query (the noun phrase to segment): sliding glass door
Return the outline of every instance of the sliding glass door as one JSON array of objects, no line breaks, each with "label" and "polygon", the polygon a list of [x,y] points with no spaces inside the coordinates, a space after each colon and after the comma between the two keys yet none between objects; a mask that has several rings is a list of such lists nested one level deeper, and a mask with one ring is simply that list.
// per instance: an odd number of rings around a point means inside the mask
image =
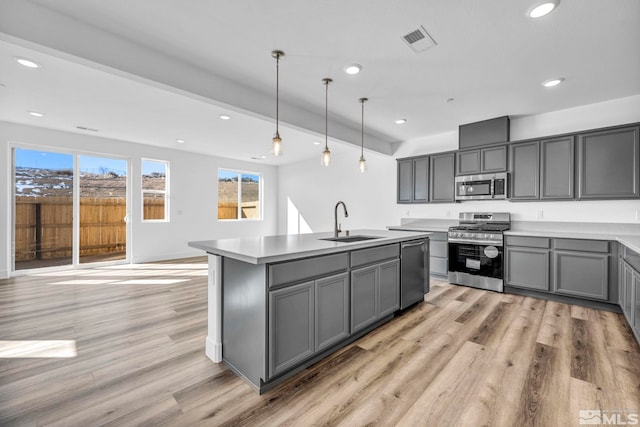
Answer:
[{"label": "sliding glass door", "polygon": [[127,214],[127,162],[124,160],[80,155],[79,160],[79,193],[80,197],[79,224],[80,229],[79,238],[79,262],[83,263],[126,259],[126,225],[125,218]]},{"label": "sliding glass door", "polygon": [[38,150],[15,148],[13,152],[14,203],[13,210],[13,252],[14,270],[33,269],[93,262],[126,260],[127,234],[127,161],[123,160]]},{"label": "sliding glass door", "polygon": [[74,160],[73,155],[54,152],[14,149],[14,254],[15,270],[64,265],[71,265],[73,261],[73,188]]}]

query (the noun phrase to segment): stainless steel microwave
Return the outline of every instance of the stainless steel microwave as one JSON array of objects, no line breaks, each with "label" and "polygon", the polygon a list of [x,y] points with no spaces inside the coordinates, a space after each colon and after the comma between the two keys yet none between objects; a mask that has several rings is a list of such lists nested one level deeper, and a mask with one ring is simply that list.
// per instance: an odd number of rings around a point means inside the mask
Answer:
[{"label": "stainless steel microwave", "polygon": [[508,187],[508,173],[497,173],[495,174],[472,175],[464,176],[459,176],[455,178],[455,200],[461,200],[499,199],[506,199]]}]

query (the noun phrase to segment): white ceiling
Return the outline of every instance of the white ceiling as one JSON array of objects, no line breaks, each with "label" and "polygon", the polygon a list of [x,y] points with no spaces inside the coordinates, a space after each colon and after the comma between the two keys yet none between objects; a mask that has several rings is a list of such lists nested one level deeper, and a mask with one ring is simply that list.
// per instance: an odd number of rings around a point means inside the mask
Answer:
[{"label": "white ceiling", "polygon": [[[97,135],[248,160],[267,153],[274,130],[275,61],[269,53],[276,48],[287,53],[281,64],[281,116],[285,155],[281,158],[267,157],[265,164],[283,164],[315,156],[322,150],[311,142],[324,136],[324,76],[335,79],[329,89],[330,149],[356,150],[360,142],[360,97],[369,97],[365,112],[366,144],[374,152],[393,154],[395,143],[458,129],[458,125],[504,115],[525,116],[640,94],[640,1],[562,0],[556,11],[534,22],[524,14],[533,1],[519,0],[436,0],[324,0],[219,1],[137,0],[104,1],[98,0],[0,0],[0,79],[1,119],[79,132],[77,125],[100,129]],[[400,38],[420,25],[424,26],[438,45],[417,55]],[[11,61],[20,54],[43,62],[41,70],[24,70]],[[364,70],[357,76],[345,75],[343,67],[354,62],[361,64]],[[566,82],[549,90],[539,83],[553,77],[565,77]],[[26,115],[26,110],[41,110],[48,115],[38,120]],[[223,123],[218,114],[227,113],[234,118]],[[407,118],[406,125],[395,125],[396,118]],[[188,141],[182,145],[175,144],[176,137]]]}]

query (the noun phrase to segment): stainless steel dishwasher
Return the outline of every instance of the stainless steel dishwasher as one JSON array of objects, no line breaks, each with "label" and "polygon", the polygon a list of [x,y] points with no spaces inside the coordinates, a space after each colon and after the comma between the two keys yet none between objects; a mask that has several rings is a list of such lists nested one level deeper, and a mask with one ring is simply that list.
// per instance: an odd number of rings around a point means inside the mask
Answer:
[{"label": "stainless steel dishwasher", "polygon": [[401,295],[400,302],[400,308],[404,309],[411,305],[424,300],[424,294],[429,293],[429,249],[428,238],[419,240],[403,242],[401,246],[401,282],[400,291]]}]

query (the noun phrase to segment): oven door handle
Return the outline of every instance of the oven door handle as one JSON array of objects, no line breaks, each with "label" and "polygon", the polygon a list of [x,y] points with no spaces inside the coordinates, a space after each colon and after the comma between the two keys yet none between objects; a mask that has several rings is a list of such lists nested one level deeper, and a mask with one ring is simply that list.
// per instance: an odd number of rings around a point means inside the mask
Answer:
[{"label": "oven door handle", "polygon": [[494,246],[501,247],[503,246],[503,242],[490,241],[476,240],[469,240],[453,238],[449,238],[448,241],[449,243],[454,244],[460,243],[463,244],[482,245],[485,246]]}]

